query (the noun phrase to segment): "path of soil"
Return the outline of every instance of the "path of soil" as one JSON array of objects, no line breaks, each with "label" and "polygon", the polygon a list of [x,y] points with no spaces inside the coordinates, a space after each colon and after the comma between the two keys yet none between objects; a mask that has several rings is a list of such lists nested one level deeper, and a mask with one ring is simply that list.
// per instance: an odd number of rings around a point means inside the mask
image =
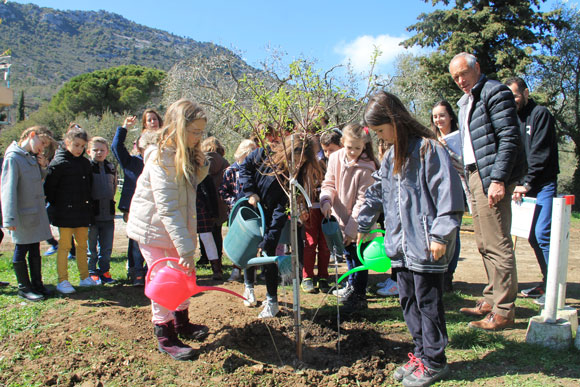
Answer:
[{"label": "path of soil", "polygon": [[[0,345],[0,356],[12,358],[17,351],[43,347],[46,353],[20,359],[14,369],[1,371],[0,384],[7,382],[11,376],[32,371],[43,376],[41,383],[48,385],[93,385],[133,383],[148,385],[165,385],[169,383],[188,385],[299,385],[314,384],[332,386],[356,384],[378,385],[386,381],[395,364],[403,362],[412,346],[398,306],[386,307],[378,305],[372,296],[369,300],[370,314],[341,323],[340,356],[337,352],[336,314],[334,308],[323,308],[313,321],[314,308],[322,301],[323,294],[301,295],[304,304],[303,313],[304,339],[303,362],[297,363],[293,326],[291,292],[281,296],[284,303],[282,317],[264,322],[257,319],[258,308],[243,308],[240,300],[219,292],[209,292],[193,297],[190,310],[195,322],[210,326],[210,336],[202,343],[191,343],[200,355],[194,362],[175,362],[157,351],[152,332],[148,299],[143,296],[143,289],[120,284],[100,291],[97,299],[88,290],[56,301],[55,309],[44,314],[39,326],[52,328],[37,336],[24,331]],[[461,234],[462,253],[456,276],[455,288],[466,294],[480,294],[486,278],[481,259],[476,251],[473,235],[468,229]],[[571,235],[568,280],[568,304],[580,308],[580,230],[576,229]],[[536,283],[540,278],[539,269],[527,241],[519,239],[516,250],[520,290]],[[536,311],[518,310],[517,327],[508,334],[523,337],[527,325],[527,320]],[[116,231],[115,250],[124,251],[126,247],[124,224],[118,219]],[[226,283],[221,286],[243,293],[243,283]],[[370,274],[370,284],[384,280],[386,275]],[[260,301],[265,297],[265,286],[257,286],[257,296]],[[389,320],[388,330],[372,322]],[[215,284],[207,278],[200,278],[200,283]],[[9,252],[12,247],[6,242],[1,249]],[[207,375],[202,381],[198,375]]]}]

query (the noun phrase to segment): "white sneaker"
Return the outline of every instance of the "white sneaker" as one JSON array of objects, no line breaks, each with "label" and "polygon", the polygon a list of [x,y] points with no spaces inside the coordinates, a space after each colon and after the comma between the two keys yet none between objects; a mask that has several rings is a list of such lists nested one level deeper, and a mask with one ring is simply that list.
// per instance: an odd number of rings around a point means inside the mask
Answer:
[{"label": "white sneaker", "polygon": [[234,282],[240,280],[241,276],[240,270],[238,268],[234,268],[232,271],[231,275],[228,279],[227,282]]},{"label": "white sneaker", "polygon": [[87,287],[100,285],[95,281],[90,277],[90,276],[82,280],[80,280],[79,285],[81,287]]},{"label": "white sneaker", "polygon": [[243,302],[246,307],[253,307],[257,305],[257,303],[254,292],[254,288],[246,287],[244,292],[243,297],[247,299],[243,301]]},{"label": "white sneaker", "polygon": [[347,284],[344,288],[336,290],[336,289],[332,291],[332,294],[336,296],[343,297],[349,293],[352,286],[348,281]]},{"label": "white sneaker", "polygon": [[396,282],[389,278],[386,282],[390,281],[390,284],[381,288],[377,290],[377,295],[382,296],[398,296],[399,294],[398,286]]},{"label": "white sneaker", "polygon": [[277,302],[265,300],[262,305],[263,305],[263,308],[258,317],[262,319],[267,318],[272,318],[276,316],[279,311],[278,303]]},{"label": "white sneaker", "polygon": [[59,293],[66,294],[71,294],[76,292],[76,291],[73,286],[72,286],[68,280],[65,280],[56,285],[56,289]]}]

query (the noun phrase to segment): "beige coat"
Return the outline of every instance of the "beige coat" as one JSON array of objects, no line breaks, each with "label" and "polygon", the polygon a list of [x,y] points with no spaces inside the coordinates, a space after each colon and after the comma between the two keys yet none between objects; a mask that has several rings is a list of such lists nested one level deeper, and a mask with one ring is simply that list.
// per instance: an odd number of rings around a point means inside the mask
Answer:
[{"label": "beige coat", "polygon": [[196,248],[197,232],[196,199],[197,184],[207,176],[208,170],[207,165],[199,169],[193,185],[183,179],[176,181],[176,170],[174,161],[175,149],[167,148],[162,151],[161,166],[157,161],[157,148],[153,146],[147,149],[145,153],[145,166],[137,182],[136,190],[131,203],[131,209],[127,226],[127,236],[141,244],[159,248],[176,248],[181,258],[193,256]]},{"label": "beige coat", "polygon": [[332,213],[337,219],[343,234],[356,240],[358,226],[357,217],[361,207],[365,199],[365,191],[375,182],[371,174],[376,170],[375,165],[372,161],[362,160],[348,164],[346,158],[346,150],[343,148],[330,155],[327,169],[323,183],[320,198],[321,207],[328,201],[332,206]]}]

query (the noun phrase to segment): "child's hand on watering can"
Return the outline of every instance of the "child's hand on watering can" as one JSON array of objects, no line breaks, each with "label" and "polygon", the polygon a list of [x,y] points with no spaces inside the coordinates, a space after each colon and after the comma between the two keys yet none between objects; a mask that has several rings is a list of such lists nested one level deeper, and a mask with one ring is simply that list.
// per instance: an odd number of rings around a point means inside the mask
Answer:
[{"label": "child's hand on watering can", "polygon": [[435,261],[437,261],[445,254],[446,250],[446,245],[434,241],[430,241],[430,249],[431,253],[433,256]]},{"label": "child's hand on watering can", "polygon": [[248,203],[254,207],[256,207],[258,202],[260,201],[260,197],[256,194],[252,194],[248,199]]},{"label": "child's hand on watering can", "polygon": [[344,246],[348,246],[354,242],[355,242],[355,238],[349,237],[351,236],[346,235],[343,240],[343,242]]},{"label": "child's hand on watering can", "polygon": [[357,236],[357,242],[356,240],[357,245],[361,243],[361,240],[363,243],[366,242],[369,236],[369,233],[358,233]]},{"label": "child's hand on watering can", "polygon": [[191,271],[195,269],[195,265],[194,258],[193,256],[190,256],[186,257],[180,257],[178,264],[183,267],[189,271]]},{"label": "child's hand on watering can", "polygon": [[330,218],[332,210],[332,208],[331,204],[327,201],[322,205],[321,210],[322,213],[325,218]]}]

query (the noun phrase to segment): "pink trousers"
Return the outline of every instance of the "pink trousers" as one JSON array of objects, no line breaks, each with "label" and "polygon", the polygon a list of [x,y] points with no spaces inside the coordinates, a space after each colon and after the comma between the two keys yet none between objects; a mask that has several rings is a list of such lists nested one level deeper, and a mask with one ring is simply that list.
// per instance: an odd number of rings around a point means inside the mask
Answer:
[{"label": "pink trousers", "polygon": [[[179,254],[175,248],[169,249],[158,248],[140,244],[139,247],[142,254],[147,263],[148,267],[151,267],[159,259],[167,257],[172,257],[179,258]],[[160,305],[153,301],[151,301],[152,321],[155,324],[163,324],[174,319],[172,311]],[[178,311],[188,309],[190,303],[189,298],[177,307]]]}]

